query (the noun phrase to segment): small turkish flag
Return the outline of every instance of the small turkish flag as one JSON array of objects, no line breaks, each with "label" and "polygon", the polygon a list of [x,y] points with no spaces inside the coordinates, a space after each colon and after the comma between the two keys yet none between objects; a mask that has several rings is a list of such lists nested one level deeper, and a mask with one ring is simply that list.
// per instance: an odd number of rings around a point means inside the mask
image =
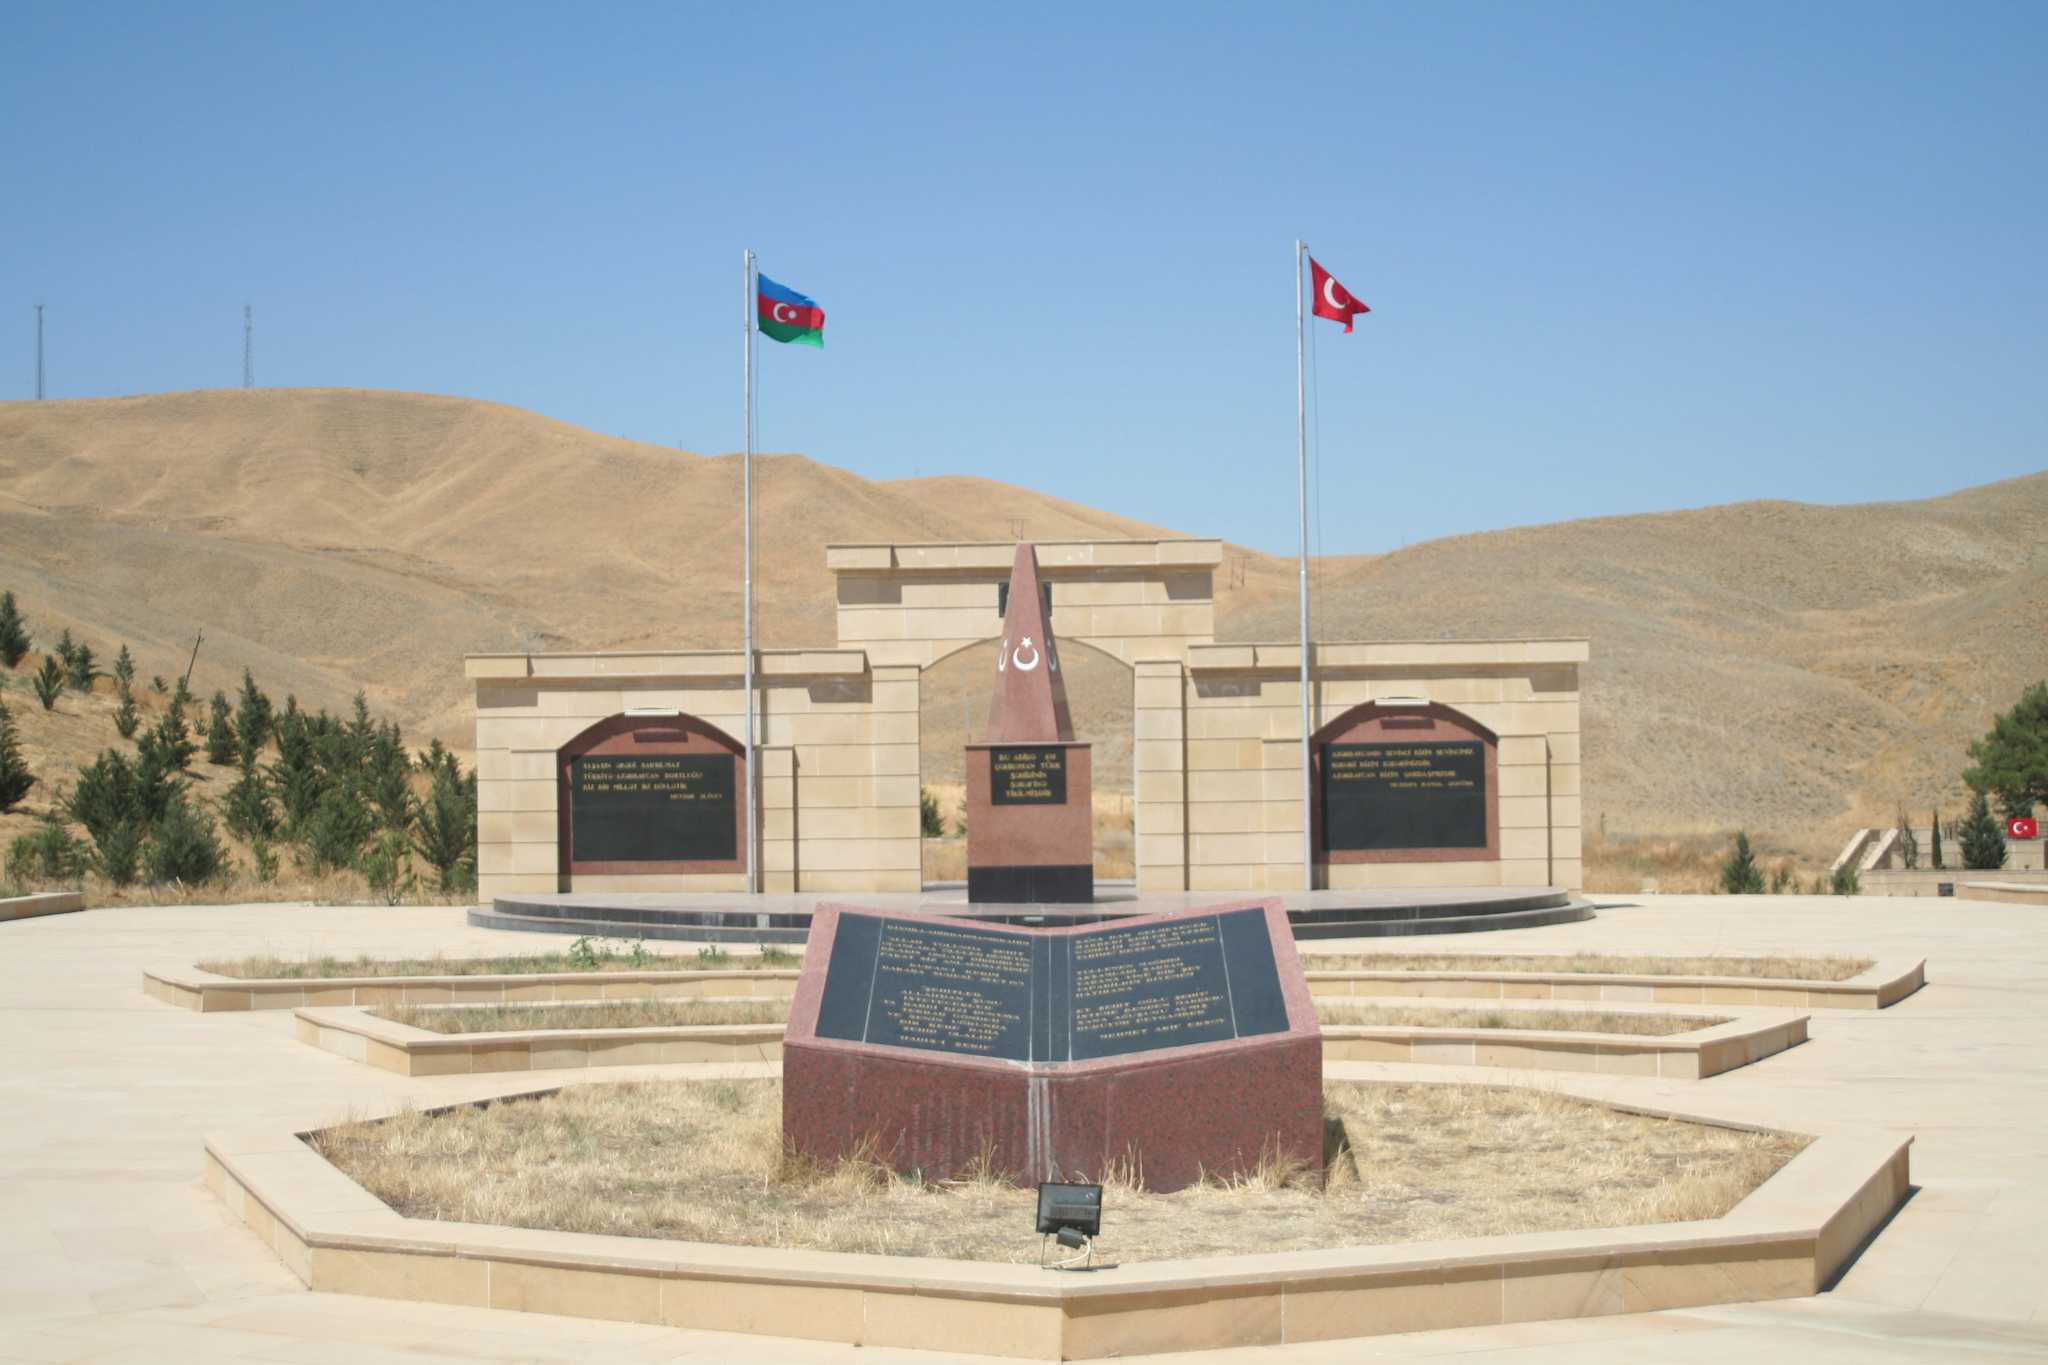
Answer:
[{"label": "small turkish flag", "polygon": [[1372,311],[1361,301],[1357,300],[1311,256],[1310,262],[1314,292],[1313,313],[1317,316],[1344,323],[1344,332],[1352,332],[1354,315]]},{"label": "small turkish flag", "polygon": [[2008,824],[2008,835],[2015,840],[2029,840],[2039,837],[2039,826],[2033,818],[2020,817],[2011,819]]}]

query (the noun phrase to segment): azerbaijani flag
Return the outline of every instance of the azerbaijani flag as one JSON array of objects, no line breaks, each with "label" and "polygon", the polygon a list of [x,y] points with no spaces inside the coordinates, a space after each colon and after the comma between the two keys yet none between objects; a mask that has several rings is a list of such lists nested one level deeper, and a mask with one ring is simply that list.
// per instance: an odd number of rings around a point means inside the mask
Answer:
[{"label": "azerbaijani flag", "polygon": [[759,331],[777,341],[822,347],[825,315],[813,300],[782,285],[765,276],[757,274],[757,319]]}]

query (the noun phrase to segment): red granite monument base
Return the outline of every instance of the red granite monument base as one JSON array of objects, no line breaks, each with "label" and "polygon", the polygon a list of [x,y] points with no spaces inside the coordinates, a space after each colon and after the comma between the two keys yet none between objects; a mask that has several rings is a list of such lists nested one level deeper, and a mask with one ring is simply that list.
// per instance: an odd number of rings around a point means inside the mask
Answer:
[{"label": "red granite monument base", "polygon": [[[969,921],[879,916],[841,905],[817,911],[783,1050],[784,1137],[795,1149],[828,1161],[867,1148],[902,1172],[943,1179],[983,1162],[1020,1183],[1061,1178],[1095,1180],[1126,1166],[1151,1190],[1179,1189],[1208,1176],[1244,1173],[1272,1154],[1322,1171],[1322,1048],[1316,1017],[1281,905],[1270,900],[1146,917],[1116,924],[995,931]],[[1254,911],[1263,947],[1240,962],[1242,1011],[1252,1012],[1250,975],[1261,970],[1277,989],[1286,1027],[1276,1032],[1078,1060],[1035,1062],[819,1035],[819,1021],[842,924],[851,916],[914,924],[917,934],[937,942],[925,961],[902,969],[930,972],[932,998],[954,1002],[976,991],[951,941],[973,942],[959,930],[1012,935],[1036,961],[1050,960],[1060,939],[1208,919],[1240,911]],[[1173,985],[1182,968],[1171,950],[1104,969]],[[1151,991],[1144,1007],[1170,1031],[1176,997]],[[866,974],[852,985],[863,991],[875,975],[873,954],[842,957],[839,966]],[[1037,999],[1029,1026],[1048,1035],[1057,1052],[1061,1025],[1036,1016],[1049,1002]],[[1006,1018],[1004,1005],[967,1003],[963,1018]],[[924,1011],[900,994],[892,1002],[876,995],[871,1010]],[[910,960],[887,942],[881,960],[892,970]],[[1241,946],[1251,925],[1239,920],[1230,933]]]},{"label": "red granite monument base", "polygon": [[1094,899],[1091,747],[1083,742],[1053,741],[1028,744],[969,744],[966,749],[968,899],[972,903],[1089,903]]}]

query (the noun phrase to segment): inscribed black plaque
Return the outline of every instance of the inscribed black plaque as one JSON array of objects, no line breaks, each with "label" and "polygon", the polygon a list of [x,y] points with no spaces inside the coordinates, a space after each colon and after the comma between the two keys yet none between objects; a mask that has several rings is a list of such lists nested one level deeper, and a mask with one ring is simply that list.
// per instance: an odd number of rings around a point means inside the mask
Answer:
[{"label": "inscribed black plaque", "polygon": [[1066,750],[1062,747],[1032,747],[1004,746],[989,749],[991,792],[990,800],[993,805],[1027,804],[1064,804],[1066,800]]},{"label": "inscribed black plaque", "polygon": [[1485,746],[1477,740],[1391,744],[1333,744],[1325,747],[1322,768],[1325,847],[1332,851],[1484,848],[1488,845]]},{"label": "inscribed black plaque", "polygon": [[681,861],[717,861],[737,858],[736,763],[731,754],[672,754],[664,755],[590,755],[570,760],[572,856],[574,862]]},{"label": "inscribed black plaque", "polygon": [[817,1036],[1019,1061],[1079,1061],[1288,1031],[1288,1016],[1263,912],[1248,910],[1157,923],[1114,927],[1070,935],[1043,935],[841,914],[815,1027]]},{"label": "inscribed black plaque", "polygon": [[815,1030],[818,1035],[895,1046],[1021,1061],[1029,1060],[1033,985],[1032,936],[1028,934],[864,916],[841,915]]}]

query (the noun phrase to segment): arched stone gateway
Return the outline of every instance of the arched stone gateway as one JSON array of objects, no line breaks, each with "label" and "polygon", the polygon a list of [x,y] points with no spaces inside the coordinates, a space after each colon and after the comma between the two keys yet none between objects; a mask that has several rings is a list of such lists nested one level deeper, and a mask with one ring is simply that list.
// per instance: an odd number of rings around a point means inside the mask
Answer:
[{"label": "arched stone gateway", "polygon": [[1316,863],[1329,867],[1357,864],[1496,861],[1500,858],[1499,740],[1492,730],[1440,703],[1402,706],[1372,703],[1355,706],[1314,735],[1311,798]]},{"label": "arched stone gateway", "polygon": [[[1305,851],[1317,885],[1329,889],[1582,888],[1580,674],[1590,655],[1584,639],[1313,642],[1309,662],[1310,793],[1304,801],[1300,644],[1216,641],[1214,593],[1225,550],[1214,539],[1038,543],[1050,617],[1062,643],[1090,645],[1132,669],[1133,852],[1139,892],[1303,891]],[[1018,547],[1003,543],[829,546],[838,638],[833,646],[757,651],[754,670],[759,820],[752,847],[763,890],[776,893],[920,891],[920,674],[942,658],[1003,634],[1003,592]],[[472,655],[465,668],[476,689],[480,891],[485,897],[561,890],[744,892],[746,845],[677,842],[576,848],[576,798],[567,753],[592,735],[586,758],[656,750],[624,736],[668,729],[687,736],[671,754],[705,760],[701,781],[722,781],[726,755],[742,808],[746,660],[738,650]],[[1380,765],[1425,734],[1443,765],[1404,787]],[[586,816],[593,801],[627,794],[590,788],[581,798]]]},{"label": "arched stone gateway", "polygon": [[587,728],[557,750],[559,872],[567,889],[579,878],[618,876],[696,876],[744,873],[746,763],[741,743],[697,718],[677,712],[659,715],[614,715]]}]

